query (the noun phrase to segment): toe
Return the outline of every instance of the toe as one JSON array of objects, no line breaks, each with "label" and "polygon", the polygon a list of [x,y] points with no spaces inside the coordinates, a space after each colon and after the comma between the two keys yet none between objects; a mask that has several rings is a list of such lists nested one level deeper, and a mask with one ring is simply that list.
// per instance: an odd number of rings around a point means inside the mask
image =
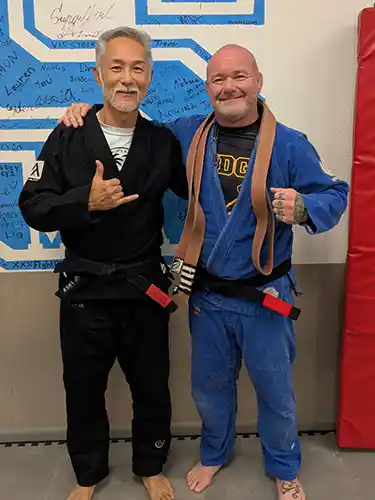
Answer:
[{"label": "toe", "polygon": [[196,491],[197,486],[199,485],[199,481],[195,479],[192,479],[189,484],[189,486],[192,491]]},{"label": "toe", "polygon": [[205,486],[201,484],[203,483],[197,482],[196,487],[195,485],[194,491],[197,493],[201,493],[205,488],[203,487]]},{"label": "toe", "polygon": [[189,486],[191,486],[195,479],[193,475],[191,474],[193,473],[189,473],[187,476],[187,481]]}]

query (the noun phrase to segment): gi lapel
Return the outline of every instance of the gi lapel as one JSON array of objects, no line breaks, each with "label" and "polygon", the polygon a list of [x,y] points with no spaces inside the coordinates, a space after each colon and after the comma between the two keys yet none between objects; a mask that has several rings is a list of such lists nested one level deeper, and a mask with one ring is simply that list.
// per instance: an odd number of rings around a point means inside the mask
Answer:
[{"label": "gi lapel", "polygon": [[151,166],[150,161],[151,146],[152,130],[153,126],[150,121],[138,114],[137,120],[131,145],[123,166],[120,173],[120,178],[123,184],[124,194],[132,194],[136,193],[140,194],[145,184],[147,184],[147,180]]},{"label": "gi lapel", "polygon": [[119,172],[115,161],[96,115],[96,114],[100,107],[93,106],[85,118],[85,125],[83,128],[83,132],[88,150],[91,150],[94,161],[98,160],[101,161],[104,167],[104,173],[103,177],[105,180],[117,177],[119,177]]},{"label": "gi lapel", "polygon": [[[200,126],[194,136],[189,151],[187,161],[187,176],[189,188],[189,194],[188,211],[183,232],[176,251],[176,255],[172,264],[172,272],[180,276],[180,283],[173,292],[177,295],[185,298],[191,293],[197,265],[203,242],[205,227],[205,219],[203,211],[199,203],[199,196],[207,138],[208,133],[213,123],[214,115],[212,112]],[[252,255],[255,268],[264,275],[269,275],[273,270],[274,217],[271,203],[269,199],[266,184],[267,177],[276,129],[276,120],[266,104],[262,102],[263,111],[258,144],[252,176],[251,191],[252,204],[257,220],[257,226],[253,243]],[[268,240],[268,253],[266,265],[262,268],[260,264],[260,254],[266,235]]]},{"label": "gi lapel", "polygon": [[137,120],[131,145],[128,154],[120,171],[113,156],[96,115],[100,107],[94,106],[89,112],[85,120],[86,125],[83,129],[86,144],[91,151],[94,160],[100,160],[104,166],[104,179],[119,178],[123,187],[124,195],[139,193],[144,181],[147,177],[150,166],[149,157],[152,125],[149,121],[138,114]]}]

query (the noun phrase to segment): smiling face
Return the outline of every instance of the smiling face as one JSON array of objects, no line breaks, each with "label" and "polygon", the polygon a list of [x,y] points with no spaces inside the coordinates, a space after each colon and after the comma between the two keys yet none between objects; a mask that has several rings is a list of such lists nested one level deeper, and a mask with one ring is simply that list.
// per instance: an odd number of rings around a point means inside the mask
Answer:
[{"label": "smiling face", "polygon": [[129,113],[138,109],[141,101],[146,94],[151,78],[151,68],[144,47],[138,42],[130,38],[122,37],[117,37],[108,42],[100,59],[100,66],[95,68],[95,75],[97,83],[102,86],[104,99],[105,103],[109,105],[118,111],[125,113]]},{"label": "smiling face", "polygon": [[237,46],[225,46],[213,55],[207,66],[207,74],[206,89],[215,112],[216,117],[219,123],[235,126],[250,123],[252,119],[257,117],[257,104],[258,96],[261,90],[263,81],[262,75],[259,71],[254,57],[247,49]]}]

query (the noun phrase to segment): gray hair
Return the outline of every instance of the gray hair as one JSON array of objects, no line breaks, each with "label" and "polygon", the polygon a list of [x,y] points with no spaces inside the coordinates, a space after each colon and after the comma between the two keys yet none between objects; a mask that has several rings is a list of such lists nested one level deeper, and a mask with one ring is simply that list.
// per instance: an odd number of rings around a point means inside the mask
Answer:
[{"label": "gray hair", "polygon": [[151,39],[151,37],[144,31],[129,27],[123,26],[108,30],[102,33],[97,41],[95,52],[96,52],[96,65],[99,66],[101,57],[105,51],[107,43],[111,40],[122,37],[131,39],[136,41],[141,44],[145,51],[147,60],[149,64],[151,71],[152,67]]}]

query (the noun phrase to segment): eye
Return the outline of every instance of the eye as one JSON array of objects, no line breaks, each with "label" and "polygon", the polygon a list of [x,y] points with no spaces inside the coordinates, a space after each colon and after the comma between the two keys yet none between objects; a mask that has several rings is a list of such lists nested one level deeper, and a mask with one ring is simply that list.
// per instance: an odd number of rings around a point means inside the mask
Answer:
[{"label": "eye", "polygon": [[142,72],[143,72],[143,67],[139,66],[137,66],[133,68],[135,72],[139,73]]},{"label": "eye", "polygon": [[224,80],[222,79],[224,78],[217,78],[213,79],[212,83],[217,84],[222,84]]},{"label": "eye", "polygon": [[111,66],[110,70],[111,69],[113,71],[118,72],[116,71],[121,71],[121,67],[118,65],[114,65],[116,66]]},{"label": "eye", "polygon": [[243,74],[238,74],[240,75],[236,75],[235,79],[238,80],[243,80],[247,78],[247,76]]}]

